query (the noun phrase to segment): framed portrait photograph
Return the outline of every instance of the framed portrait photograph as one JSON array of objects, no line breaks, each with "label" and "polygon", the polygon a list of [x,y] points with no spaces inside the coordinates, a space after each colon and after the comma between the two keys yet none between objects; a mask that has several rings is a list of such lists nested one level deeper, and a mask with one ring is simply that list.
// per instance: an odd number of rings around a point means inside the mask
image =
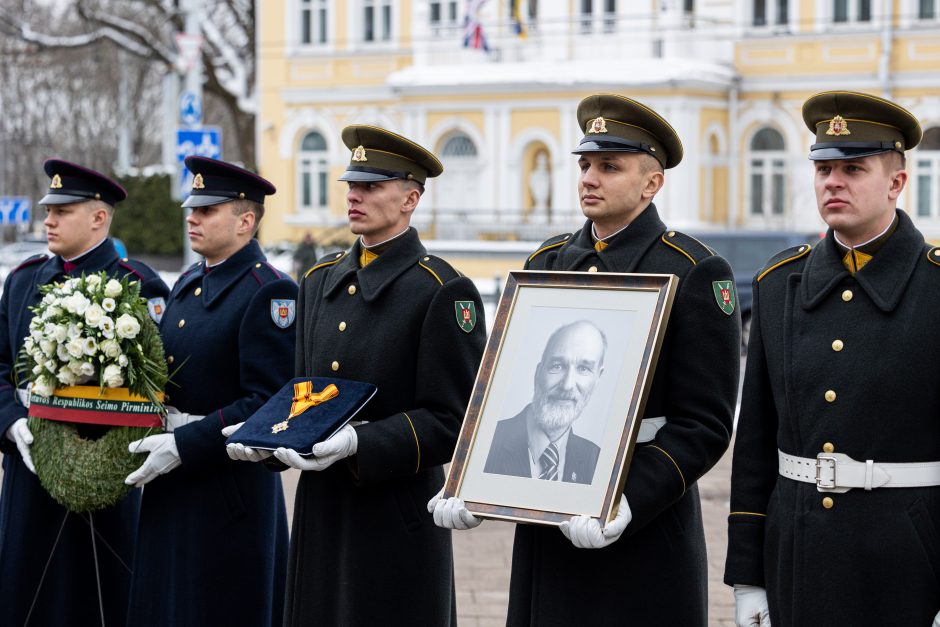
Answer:
[{"label": "framed portrait photograph", "polygon": [[508,274],[445,486],[444,497],[459,496],[473,514],[488,518],[556,525],[575,515],[587,515],[608,523],[616,514],[678,281],[674,275],[565,272],[515,271]]}]

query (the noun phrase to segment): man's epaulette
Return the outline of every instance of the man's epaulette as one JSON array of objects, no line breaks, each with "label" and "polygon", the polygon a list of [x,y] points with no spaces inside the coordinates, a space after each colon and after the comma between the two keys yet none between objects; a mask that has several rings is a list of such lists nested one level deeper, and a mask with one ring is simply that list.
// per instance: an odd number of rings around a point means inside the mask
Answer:
[{"label": "man's epaulette", "polygon": [[48,255],[41,253],[32,256],[28,258],[22,262],[11,271],[10,274],[14,273],[21,269],[37,263],[43,262],[49,259]]},{"label": "man's epaulette", "polygon": [[930,248],[927,252],[927,259],[935,265],[940,266],[940,246],[936,246]]},{"label": "man's epaulette", "polygon": [[700,241],[691,236],[675,230],[668,230],[662,234],[661,240],[665,245],[679,252],[685,257],[694,265],[703,260],[714,255],[714,251]]},{"label": "man's epaulette", "polygon": [[539,255],[545,252],[559,247],[565,244],[571,237],[571,233],[566,233],[555,236],[543,242],[534,253],[529,256],[527,261],[530,262]]},{"label": "man's epaulette", "polygon": [[261,285],[280,279],[290,278],[289,276],[281,272],[268,262],[263,260],[262,262],[256,262],[252,269],[252,274],[258,283]]},{"label": "man's epaulette", "polygon": [[127,271],[127,273],[132,274],[142,281],[145,281],[155,276],[155,271],[141,261],[134,259],[125,258],[120,259],[118,262],[118,266]]},{"label": "man's epaulette", "polygon": [[771,257],[757,275],[757,281],[761,280],[768,274],[774,270],[784,265],[808,255],[812,247],[809,243],[793,247],[782,251]]},{"label": "man's epaulette", "polygon": [[438,257],[430,255],[425,255],[419,260],[418,265],[432,275],[437,282],[442,285],[462,275],[448,263],[444,260]]},{"label": "man's epaulette", "polygon": [[330,266],[336,263],[348,254],[348,250],[336,253],[332,253],[320,259],[310,268],[304,273],[303,278],[306,278],[318,269]]}]

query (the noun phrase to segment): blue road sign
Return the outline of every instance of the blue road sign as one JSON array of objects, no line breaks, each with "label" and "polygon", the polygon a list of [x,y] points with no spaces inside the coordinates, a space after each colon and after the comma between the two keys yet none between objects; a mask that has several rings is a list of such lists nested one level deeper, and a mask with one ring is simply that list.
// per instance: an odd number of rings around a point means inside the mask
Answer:
[{"label": "blue road sign", "polygon": [[13,196],[0,196],[0,224],[6,225],[23,224],[29,224],[31,212],[31,201],[29,197]]},{"label": "blue road sign", "polygon": [[188,156],[194,155],[215,158],[221,158],[222,140],[221,129],[217,127],[205,127],[199,130],[183,129],[177,129],[176,151],[180,176],[177,182],[176,190],[178,199],[183,200],[188,197],[192,183],[192,175],[185,166],[184,160]]},{"label": "blue road sign", "polygon": [[180,98],[180,120],[182,124],[191,127],[195,127],[202,124],[203,116],[202,102],[201,98],[191,91],[185,91]]}]

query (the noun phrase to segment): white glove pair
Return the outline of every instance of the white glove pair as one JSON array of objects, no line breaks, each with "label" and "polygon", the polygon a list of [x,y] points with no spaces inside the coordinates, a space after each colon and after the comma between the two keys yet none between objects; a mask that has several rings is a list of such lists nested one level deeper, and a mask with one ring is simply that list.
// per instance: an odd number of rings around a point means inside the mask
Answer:
[{"label": "white glove pair", "polygon": [[[625,496],[622,495],[618,512],[614,520],[603,528],[598,519],[583,515],[574,517],[560,524],[560,529],[563,534],[577,548],[602,548],[615,542],[622,534],[632,519],[632,513]],[[429,501],[427,506],[437,526],[448,529],[464,530],[474,528],[483,521],[468,511],[463,500],[457,497],[442,499],[443,489]]]},{"label": "white glove pair", "polygon": [[[255,449],[239,444],[232,444],[226,445],[226,450],[230,458],[234,460],[257,462],[268,458],[272,455],[287,466],[304,471],[321,471],[327,468],[337,461],[356,454],[358,447],[358,436],[353,426],[347,424],[330,438],[313,446],[312,451],[312,457],[301,456],[297,451],[286,448],[279,448],[273,451]],[[228,438],[239,429],[244,422],[226,428],[221,431]]]},{"label": "white glove pair", "polygon": [[35,467],[30,454],[30,446],[33,442],[33,436],[28,427],[27,418],[23,417],[16,420],[8,429],[6,433],[7,438],[15,444],[22,457],[24,463],[30,472],[36,474]]},{"label": "white glove pair", "polygon": [[735,606],[735,621],[736,627],[771,627],[767,594],[765,588],[749,585],[734,584]]},{"label": "white glove pair", "polygon": [[128,450],[132,453],[149,453],[143,464],[136,470],[128,475],[125,480],[125,484],[142,487],[160,475],[165,474],[181,465],[181,460],[174,433],[160,433],[129,443]]}]

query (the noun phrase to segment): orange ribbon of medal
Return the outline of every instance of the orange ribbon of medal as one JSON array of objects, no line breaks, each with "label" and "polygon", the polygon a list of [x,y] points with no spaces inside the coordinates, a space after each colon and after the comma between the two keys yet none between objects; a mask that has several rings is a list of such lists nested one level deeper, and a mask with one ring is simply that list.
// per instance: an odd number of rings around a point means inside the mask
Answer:
[{"label": "orange ribbon of medal", "polygon": [[339,395],[339,390],[334,384],[330,384],[321,391],[316,393],[313,393],[312,382],[307,381],[294,384],[294,394],[292,406],[288,420],[300,415],[310,408],[328,401]]}]

